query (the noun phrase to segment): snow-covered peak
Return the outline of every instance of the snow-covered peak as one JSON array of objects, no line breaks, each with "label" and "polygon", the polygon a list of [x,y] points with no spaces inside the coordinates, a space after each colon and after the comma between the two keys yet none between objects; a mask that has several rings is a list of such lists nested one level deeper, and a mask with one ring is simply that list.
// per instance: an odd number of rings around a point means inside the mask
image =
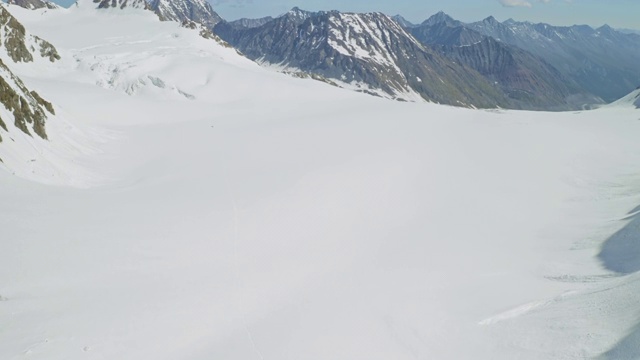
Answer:
[{"label": "snow-covered peak", "polygon": [[500,24],[500,23],[494,16],[490,16],[484,19],[483,18],[483,23],[494,25]]},{"label": "snow-covered peak", "polygon": [[283,16],[289,17],[301,22],[312,16],[313,16],[314,13],[309,11],[303,10],[298,7],[294,7],[289,11],[285,14]]},{"label": "snow-covered peak", "polygon": [[185,21],[193,21],[203,25],[210,30],[223,19],[213,10],[209,2],[205,0],[153,0],[151,3],[151,9],[164,21],[176,21],[182,23]]},{"label": "snow-covered peak", "polygon": [[[370,60],[382,64],[393,65],[398,55],[389,49],[390,43],[394,43],[394,39],[400,38],[413,40],[413,37],[407,33],[403,27],[387,15],[380,13],[350,13],[330,12],[328,15],[330,27],[328,40],[330,45],[342,54]],[[416,40],[416,47],[420,46]]]},{"label": "snow-covered peak", "polygon": [[597,29],[599,31],[616,31],[613,28],[606,24],[602,26]]},{"label": "snow-covered peak", "polygon": [[246,28],[255,28],[263,25],[273,20],[273,17],[269,16],[266,17],[254,19],[247,18],[243,18],[236,20],[228,22],[228,24],[235,27]]}]

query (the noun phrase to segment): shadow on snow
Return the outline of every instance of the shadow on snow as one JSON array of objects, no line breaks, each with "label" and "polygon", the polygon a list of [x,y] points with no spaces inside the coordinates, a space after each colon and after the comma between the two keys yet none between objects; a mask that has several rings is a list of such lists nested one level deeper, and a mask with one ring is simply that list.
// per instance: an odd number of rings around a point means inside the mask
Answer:
[{"label": "shadow on snow", "polygon": [[[628,275],[640,271],[640,205],[628,213],[631,220],[626,226],[606,240],[598,256],[606,269],[616,272],[622,275]],[[599,357],[600,360],[640,359],[640,323],[632,329],[628,335],[619,342],[612,348]]]}]

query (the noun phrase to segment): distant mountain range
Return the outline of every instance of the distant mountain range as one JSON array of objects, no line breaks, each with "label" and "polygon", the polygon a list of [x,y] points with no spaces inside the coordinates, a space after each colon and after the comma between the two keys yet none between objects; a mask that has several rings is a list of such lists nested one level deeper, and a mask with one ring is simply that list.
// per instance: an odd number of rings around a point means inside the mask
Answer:
[{"label": "distant mountain range", "polygon": [[286,14],[256,27],[239,27],[235,24],[220,22],[213,31],[248,57],[262,63],[272,64],[287,69],[299,69],[333,79],[345,84],[355,84],[363,91],[387,95],[399,99],[412,99],[421,97],[435,102],[468,106],[491,107],[508,105],[508,99],[494,86],[476,71],[462,64],[453,63],[433,50],[422,45],[394,20],[381,13],[360,14],[342,13],[336,11],[312,13],[295,8]]},{"label": "distant mountain range", "polygon": [[[379,18],[387,16],[382,14],[343,14],[335,11],[314,13],[295,8],[277,19],[265,18],[254,21],[220,22],[214,29],[222,38],[254,60],[283,67],[291,67],[341,81],[363,83],[392,97],[401,98],[408,88],[428,100],[481,107],[500,106],[523,109],[563,110],[580,108],[586,105],[613,101],[627,94],[640,83],[640,73],[637,66],[640,61],[640,36],[615,30],[607,26],[596,29],[586,26],[556,27],[546,24],[535,24],[510,20],[501,23],[492,17],[466,25],[441,12],[418,24],[413,24],[399,15],[392,19],[423,46],[407,46],[412,40],[399,42],[388,36],[378,37],[389,58],[399,53],[403,64],[397,67],[397,75],[390,83],[379,76],[360,76],[364,73],[376,72],[374,64],[358,61],[358,54],[372,53],[374,34],[400,34],[389,22],[379,21],[376,29],[364,27],[348,28],[335,19]],[[448,60],[449,73],[439,73],[438,79],[454,87],[455,91],[444,92],[439,98],[432,95],[441,91],[432,79],[418,83],[411,81],[418,69],[426,66],[422,56],[403,55],[430,53],[430,59],[442,64],[440,56]],[[357,48],[341,47],[337,36],[346,44],[366,44]],[[315,29],[321,25],[326,33],[308,33],[309,29]],[[485,82],[478,78],[470,69],[480,74]],[[349,58],[350,66],[344,66],[345,58]],[[327,61],[327,58],[343,60]]]},{"label": "distant mountain range", "polygon": [[[349,14],[337,12],[308,12],[296,8],[275,19],[266,18],[250,22],[219,22],[214,28],[215,33],[252,59],[264,64],[276,65],[287,69],[294,68],[346,83],[369,87],[368,91],[399,99],[410,99],[409,94],[417,94],[427,100],[450,104],[480,107],[504,107],[522,109],[567,110],[615,100],[628,93],[640,82],[640,74],[632,64],[640,61],[640,37],[621,33],[606,27],[595,29],[580,27],[563,28],[540,24],[519,23],[512,20],[502,23],[491,17],[477,23],[465,24],[441,12],[418,24],[413,24],[400,16],[390,18],[383,14]],[[381,59],[391,59],[389,69],[381,67]],[[428,74],[437,74],[436,78],[423,75]]]},{"label": "distant mountain range", "polygon": [[[632,91],[640,82],[640,35],[627,30],[618,31],[606,26],[595,29],[588,26],[561,27],[510,20],[500,22],[492,17],[473,23],[463,23],[441,12],[416,25],[399,16],[390,17],[381,13],[356,14],[335,11],[311,12],[296,8],[276,18],[245,19],[224,21],[206,0],[149,0],[148,6],[163,21],[176,21],[192,28],[196,24],[212,32],[250,58],[261,64],[299,75],[306,73],[310,77],[367,93],[399,100],[424,100],[467,107],[548,110],[578,109],[616,100]],[[99,7],[140,6],[141,0],[94,0]],[[10,0],[15,4],[29,8],[48,7],[46,0]]]},{"label": "distant mountain range", "polygon": [[470,28],[504,43],[512,45],[537,55],[552,65],[567,77],[573,80],[585,89],[609,102],[613,101],[627,94],[640,83],[640,72],[637,67],[640,62],[640,36],[633,34],[625,34],[617,31],[606,25],[596,29],[583,25],[567,27],[557,27],[546,24],[535,24],[510,20],[500,23],[493,16],[482,21],[465,25]]}]

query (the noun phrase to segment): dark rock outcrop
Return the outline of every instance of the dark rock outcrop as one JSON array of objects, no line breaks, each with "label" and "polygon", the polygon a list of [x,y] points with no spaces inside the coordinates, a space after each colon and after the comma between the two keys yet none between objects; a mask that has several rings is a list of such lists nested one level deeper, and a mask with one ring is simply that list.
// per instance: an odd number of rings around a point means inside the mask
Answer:
[{"label": "dark rock outcrop", "polygon": [[44,8],[49,9],[59,9],[60,6],[52,2],[45,0],[9,0],[8,3],[10,5],[14,5],[33,10],[38,9]]},{"label": "dark rock outcrop", "polygon": [[[34,133],[44,139],[48,138],[45,128],[47,113],[55,114],[53,105],[44,99],[37,93],[28,89],[22,81],[15,75],[4,62],[0,60],[0,106],[4,107],[13,117],[13,125],[28,135]],[[25,63],[33,62],[35,57],[41,57],[52,62],[59,60],[60,56],[53,45],[39,38],[28,33],[22,24],[14,17],[4,7],[0,6],[0,48],[7,53],[8,57],[15,63],[21,62]],[[0,128],[6,132],[10,131],[8,119],[0,119]]]},{"label": "dark rock outcrop", "polygon": [[633,34],[625,34],[606,26],[595,29],[585,25],[562,27],[509,20],[501,23],[491,16],[482,21],[464,25],[482,34],[493,38],[503,43],[515,46],[538,56],[556,68],[562,75],[576,83],[588,92],[597,95],[609,103],[628,94],[640,81],[640,72],[637,67],[640,62],[640,36]]},{"label": "dark rock outcrop", "polygon": [[501,88],[509,99],[511,108],[541,110],[558,110],[581,109],[586,103],[590,104],[602,102],[599,98],[589,93],[541,58],[517,47],[499,41],[468,28],[462,23],[443,13],[438,13],[421,24],[410,29],[413,35],[422,43],[430,46],[452,61],[466,65],[478,71],[490,81]]},{"label": "dark rock outcrop", "polygon": [[221,21],[214,29],[215,33],[252,59],[262,62],[279,65],[287,69],[299,70],[345,83],[362,84],[365,91],[375,90],[392,98],[405,99],[411,92],[431,101],[446,104],[481,107],[508,106],[508,101],[500,89],[494,86],[476,71],[466,66],[451,62],[433,50],[421,44],[395,21],[382,13],[356,14],[333,11],[313,13],[294,8],[288,13],[258,27],[240,28]]}]

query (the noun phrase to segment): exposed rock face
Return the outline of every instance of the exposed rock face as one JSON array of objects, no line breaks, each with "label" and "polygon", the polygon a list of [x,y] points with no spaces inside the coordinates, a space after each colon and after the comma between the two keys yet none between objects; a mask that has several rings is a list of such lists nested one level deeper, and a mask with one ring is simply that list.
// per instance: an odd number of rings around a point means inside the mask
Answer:
[{"label": "exposed rock face", "polygon": [[542,110],[556,110],[579,109],[584,105],[584,99],[591,99],[588,103],[599,102],[597,98],[588,94],[572,81],[567,79],[557,70],[549,64],[525,51],[508,47],[491,38],[487,38],[470,46],[444,46],[440,48],[443,54],[453,60],[470,66],[500,86],[510,99],[512,108]]},{"label": "exposed rock face", "polygon": [[[0,59],[0,104],[13,115],[14,126],[30,136],[32,131],[43,139],[47,138],[45,127],[45,122],[47,117],[46,112],[54,114],[53,106],[48,102],[43,99],[35,92],[29,91],[19,78],[12,74],[5,64]],[[0,127],[5,131],[9,131],[7,124],[3,119],[0,119]]]},{"label": "exposed rock face", "polygon": [[40,56],[48,59],[53,62],[61,58],[54,46],[36,36],[28,35],[23,25],[4,8],[0,6],[0,47],[3,47],[9,57],[15,62],[30,62],[34,60],[34,56]]},{"label": "exposed rock face", "polygon": [[[47,113],[54,114],[54,107],[34,91],[30,91],[19,78],[12,73],[3,60],[0,60],[0,106],[12,115],[14,126],[29,135],[36,134],[46,140],[45,122],[47,118]],[[0,6],[0,49],[5,53],[0,56],[10,62],[32,62],[37,57],[45,58],[53,62],[60,59],[55,47],[49,43],[35,36],[29,34],[21,23],[2,6]],[[0,119],[0,128],[5,131],[10,131],[8,119]]]},{"label": "exposed rock face", "polygon": [[360,14],[342,13],[335,11],[313,13],[294,8],[290,12],[259,27],[239,29],[224,22],[215,27],[214,32],[252,59],[307,72],[343,82],[365,84],[373,89],[377,89],[393,98],[403,99],[409,94],[416,93],[428,100],[447,104],[482,107],[506,106],[508,101],[500,89],[493,86],[476,71],[465,66],[453,63],[417,41],[394,20],[381,13]]},{"label": "exposed rock face", "polygon": [[235,28],[254,28],[259,27],[273,20],[274,18],[269,16],[257,19],[250,19],[244,18],[233,21],[228,22],[229,25]]},{"label": "exposed rock face", "polygon": [[443,13],[438,13],[421,24],[410,29],[413,35],[423,43],[429,45],[452,61],[464,64],[476,70],[502,89],[510,100],[510,107],[520,109],[553,110],[579,109],[587,103],[597,103],[602,101],[582,88],[574,81],[566,77],[554,67],[542,59],[517,47],[503,43],[470,29]]},{"label": "exposed rock face", "polygon": [[566,77],[574,81],[586,90],[610,102],[628,94],[640,81],[640,72],[637,67],[640,62],[640,35],[620,33],[607,25],[596,29],[583,25],[578,25],[567,27],[558,27],[545,24],[535,24],[510,20],[500,23],[493,16],[482,21],[464,25],[469,28],[504,43],[516,46],[540,57],[552,65]]},{"label": "exposed rock face", "polygon": [[144,0],[93,0],[94,3],[98,4],[97,7],[101,9],[112,8],[118,8],[122,9],[127,8],[150,9],[148,3]]},{"label": "exposed rock face", "polygon": [[180,23],[187,21],[192,21],[204,25],[207,29],[211,29],[223,19],[217,14],[206,0],[153,0],[150,7],[159,17],[163,21],[176,21]]},{"label": "exposed rock face", "polygon": [[49,9],[58,9],[61,7],[56,4],[52,2],[45,0],[8,0],[8,4],[12,5],[16,5],[28,9],[32,9],[32,10],[44,8]]}]

